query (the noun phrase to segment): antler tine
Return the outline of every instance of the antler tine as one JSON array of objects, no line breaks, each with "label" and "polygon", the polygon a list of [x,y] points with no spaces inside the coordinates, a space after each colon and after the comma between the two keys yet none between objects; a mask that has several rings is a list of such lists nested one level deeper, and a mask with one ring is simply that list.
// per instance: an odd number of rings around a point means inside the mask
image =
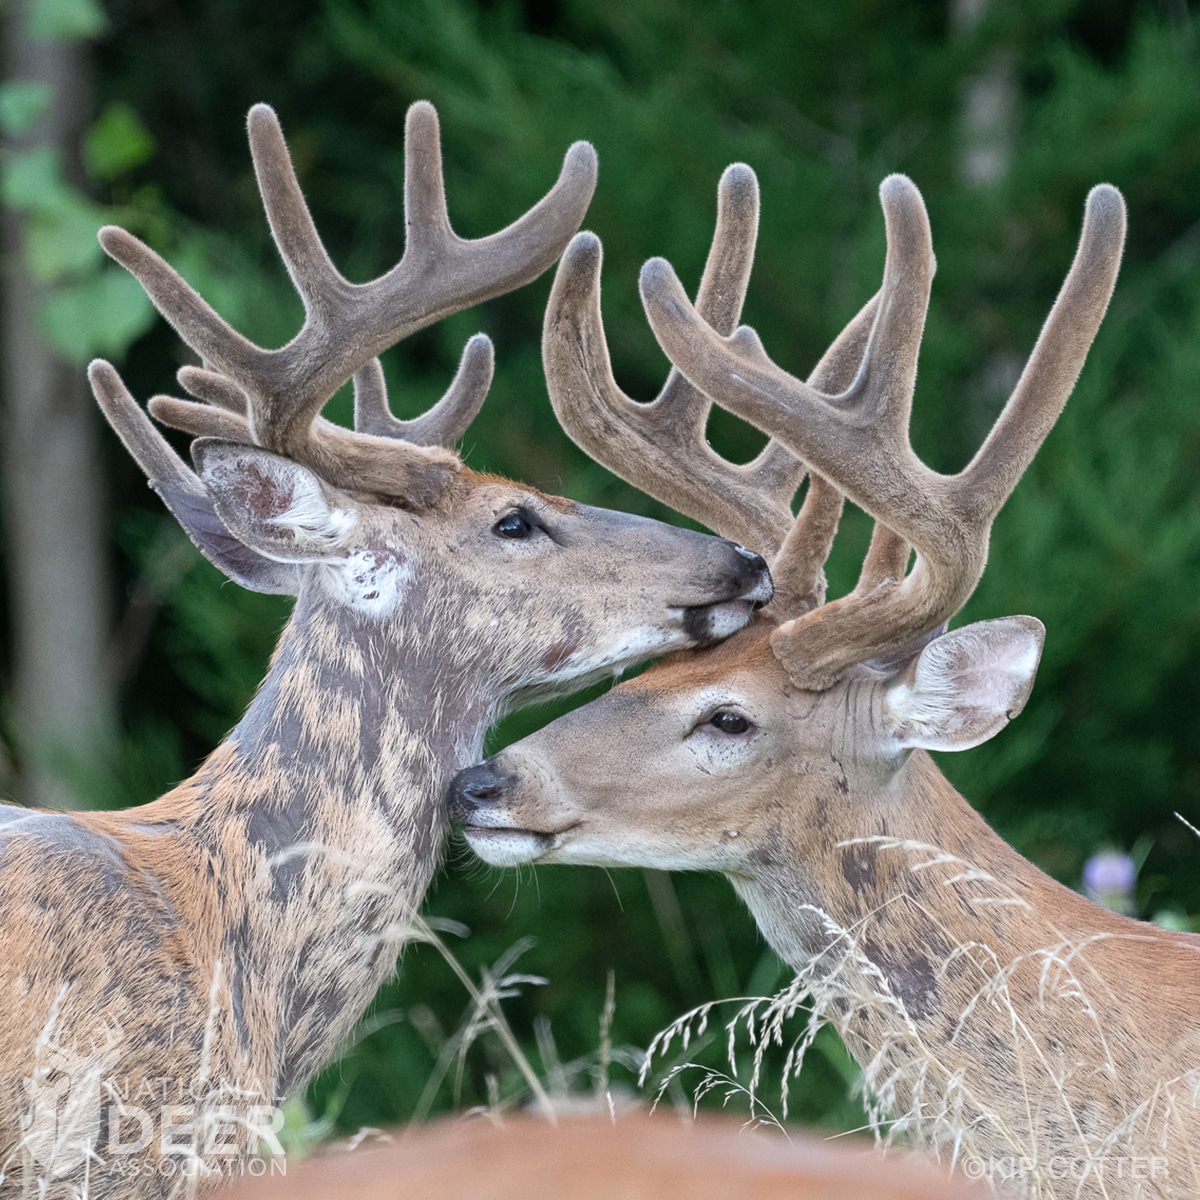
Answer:
[{"label": "antler tine", "polygon": [[150,412],[160,423],[197,437],[209,436],[247,443],[254,441],[247,416],[249,403],[244,392],[228,378],[215,372],[192,366],[183,366],[177,373],[177,378],[183,388],[203,404],[163,395],[152,396],[147,405]]},{"label": "antler tine", "polygon": [[[98,232],[98,239],[106,252],[138,279],[151,300],[185,342],[234,378],[248,378],[265,352],[236,332],[157,254],[130,233],[116,226],[105,226]],[[214,355],[213,349],[221,346],[220,352]]]},{"label": "antler tine", "polygon": [[[916,459],[908,440],[907,425],[933,266],[927,216],[919,194],[909,180],[893,175],[880,187],[889,244],[880,305],[856,381],[841,395],[828,395],[771,365],[748,359],[734,341],[705,326],[669,267],[660,261],[646,264],[643,288],[650,322],[669,357],[698,387],[787,446],[877,520],[880,526],[857,589],[849,596],[785,623],[773,636],[774,649],[798,685],[818,689],[828,686],[848,665],[895,650],[943,623],[963,606],[983,571],[993,519],[1065,404],[1113,291],[1124,235],[1124,205],[1117,190],[1104,185],[1091,192],[1077,256],[1018,387],[973,462],[957,476],[941,476]],[[903,577],[908,542],[918,551],[914,567]]]},{"label": "antler tine", "polygon": [[446,206],[438,120],[435,109],[427,103],[419,102],[410,107],[406,119],[404,201],[406,221],[410,231],[407,235],[406,255],[413,263],[424,257],[431,261],[437,256],[440,245],[454,238]]},{"label": "antler tine", "polygon": [[1007,499],[1060,414],[1073,389],[1113,293],[1123,251],[1126,228],[1126,211],[1122,194],[1112,185],[1100,184],[1089,191],[1079,244],[1071,267],[1012,395],[973,460],[961,473],[957,492],[961,503],[976,520],[991,519]]},{"label": "antler tine", "polygon": [[[551,402],[564,429],[586,453],[635,486],[719,532],[770,556],[780,547],[792,523],[791,500],[806,471],[788,450],[772,441],[752,463],[736,466],[716,454],[707,443],[705,428],[712,401],[674,369],[656,400],[648,404],[636,403],[619,388],[613,376],[600,309],[601,246],[594,234],[580,233],[571,241],[559,267],[548,304],[543,335],[543,357]],[[732,335],[739,354],[767,362],[751,330],[734,332],[746,290],[757,231],[758,207],[757,180],[750,168],[737,163],[726,170],[719,185],[716,230],[696,301],[708,319]]]},{"label": "antler tine", "polygon": [[94,395],[107,420],[127,450],[153,485],[157,481],[164,481],[176,488],[199,496],[207,494],[204,486],[189,466],[185,464],[150,420],[125,386],[116,369],[105,360],[96,359],[88,367],[87,376]]},{"label": "antler tine", "polygon": [[494,350],[491,340],[485,334],[475,334],[466,344],[457,372],[448,389],[435,405],[419,417],[402,421],[393,416],[388,405],[382,369],[377,358],[355,374],[355,429],[365,433],[401,439],[417,445],[452,447],[460,440],[482,406],[490,387],[494,370]]},{"label": "antler tine", "polygon": [[164,425],[187,433],[195,437],[217,437],[226,440],[248,444],[253,442],[249,423],[244,416],[219,408],[166,395],[159,394],[151,397],[147,405],[149,412]]},{"label": "antler tine", "polygon": [[[775,589],[772,607],[775,612],[792,615],[813,610],[824,604],[826,592],[825,567],[837,532],[844,503],[843,494],[831,483],[813,472],[810,476],[809,489],[796,519],[771,567]],[[880,298],[877,293],[856,315],[827,350],[810,375],[808,385],[823,392],[838,394],[850,388],[858,374],[871,331],[874,326]]]},{"label": "antler tine", "polygon": [[177,370],[177,379],[183,388],[198,399],[243,416],[247,413],[248,400],[241,388],[221,374],[201,367],[186,365]]},{"label": "antler tine", "polygon": [[268,104],[252,105],[247,118],[247,132],[256,179],[271,233],[291,279],[303,302],[309,323],[317,324],[323,319],[336,325],[339,293],[350,286],[334,265],[323,245],[300,187],[277,115]]},{"label": "antler tine", "polygon": [[725,169],[718,184],[716,221],[713,240],[698,290],[696,304],[714,330],[732,334],[738,326],[752,268],[757,238],[760,202],[757,176],[747,164],[735,163]]},{"label": "antler tine", "polygon": [[[160,311],[209,366],[232,381],[249,399],[245,413],[254,442],[314,467],[333,482],[354,488],[386,491],[412,500],[448,483],[444,454],[422,457],[395,445],[404,435],[385,421],[387,402],[369,385],[363,407],[378,435],[358,435],[354,445],[314,420],[333,392],[387,347],[437,319],[531,281],[556,259],[581,220],[595,186],[596,158],[591,146],[578,142],[568,150],[558,181],[535,206],[505,229],[481,239],[465,240],[452,233],[446,212],[436,115],[431,105],[420,101],[410,108],[406,124],[406,252],[396,267],[369,284],[351,284],[332,266],[307,209],[275,113],[263,104],[252,108],[248,123],[252,157],[272,233],[306,310],[304,325],[290,343],[274,351],[258,347],[233,330],[160,257],[128,233],[110,226],[100,232],[103,247],[138,278]],[[458,377],[436,412],[408,429],[418,437],[440,440],[461,434],[466,413],[481,402],[480,380],[488,374],[482,347],[469,348]],[[227,420],[201,418],[187,401],[159,404],[164,418],[182,423],[185,429],[228,427]]]},{"label": "antler tine", "polygon": [[240,581],[253,590],[275,594],[296,594],[299,582],[294,566],[263,559],[230,536],[217,518],[212,500],[202,482],[175,452],[128,391],[116,370],[107,361],[96,359],[88,367],[88,378],[95,398],[114,431],[147,477],[149,483],[204,555],[230,577]]}]

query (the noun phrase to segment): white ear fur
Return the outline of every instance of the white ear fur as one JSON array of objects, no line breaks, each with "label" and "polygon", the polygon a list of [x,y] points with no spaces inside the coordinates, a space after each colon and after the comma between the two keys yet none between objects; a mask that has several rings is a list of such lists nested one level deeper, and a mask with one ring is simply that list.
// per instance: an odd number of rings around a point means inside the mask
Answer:
[{"label": "white ear fur", "polygon": [[885,720],[897,749],[964,750],[988,740],[1022,710],[1031,692],[1046,630],[1034,617],[1020,616],[980,622],[946,633],[928,644],[885,694]]},{"label": "white ear fur", "polygon": [[223,524],[242,542],[266,556],[279,561],[297,563],[343,559],[359,514],[349,498],[337,496],[319,477],[301,465],[266,450],[204,437],[193,444],[193,457],[199,475]]}]

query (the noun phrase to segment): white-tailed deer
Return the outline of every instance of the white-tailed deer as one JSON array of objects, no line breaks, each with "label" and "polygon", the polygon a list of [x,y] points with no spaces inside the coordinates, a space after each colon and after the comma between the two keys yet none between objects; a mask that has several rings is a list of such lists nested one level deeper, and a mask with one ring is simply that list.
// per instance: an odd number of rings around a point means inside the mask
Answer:
[{"label": "white-tailed deer", "polygon": [[[439,859],[446,822],[443,795],[452,772],[479,757],[486,726],[508,706],[582,685],[650,655],[731,634],[771,592],[764,561],[728,542],[636,517],[597,510],[466,469],[451,449],[482,402],[492,371],[488,339],[471,339],[452,387],[428,414],[407,423],[391,417],[376,354],[416,328],[532,279],[555,260],[580,221],[594,187],[595,153],[582,143],[569,150],[559,183],[529,213],[500,233],[470,243],[448,226],[434,109],[421,102],[410,108],[406,129],[405,256],[372,284],[351,285],[332,266],[308,213],[275,115],[263,105],[249,113],[250,145],[271,230],[307,310],[303,328],[285,348],[265,351],[235,333],[152,251],[119,228],[101,231],[104,248],[133,273],[205,366],[181,370],[181,384],[202,402],[155,397],[151,412],[193,436],[194,472],[175,455],[106,362],[91,365],[91,382],[110,423],[202,552],[246,587],[298,596],[269,673],[240,723],[191,778],[153,803],[124,812],[64,814],[0,806],[0,1193],[105,1196],[166,1193],[182,1185],[183,1168],[219,1170],[253,1147],[275,1104],[331,1057],[390,972]],[[356,430],[334,426],[318,414],[334,392],[354,376]]]},{"label": "white-tailed deer", "polygon": [[509,1117],[495,1124],[486,1119],[446,1120],[421,1128],[396,1132],[394,1145],[359,1149],[286,1165],[286,1174],[269,1175],[269,1165],[257,1166],[265,1174],[228,1191],[229,1200],[325,1200],[339,1195],[359,1200],[527,1200],[535,1196],[561,1200],[983,1200],[988,1192],[949,1178],[926,1161],[895,1151],[885,1156],[860,1140],[830,1142],[799,1135],[784,1136],[746,1129],[737,1120],[704,1114],[697,1120],[665,1113],[561,1118],[556,1125],[527,1117]]},{"label": "white-tailed deer", "polygon": [[[641,293],[655,334],[688,386],[650,407],[633,407],[591,363],[605,363],[595,240],[579,234],[560,265],[547,326],[547,356],[564,379],[574,357],[578,383],[556,395],[560,418],[583,447],[623,476],[772,558],[777,597],[751,627],[717,649],[679,655],[457,777],[451,803],[475,852],[498,866],[534,862],[719,870],[727,875],[777,952],[800,972],[799,993],[842,1032],[874,1095],[913,1138],[1037,1196],[1195,1196],[1200,1187],[1200,938],[1113,915],[1055,882],[1004,843],[945,780],[926,751],[967,749],[991,737],[1020,711],[1031,689],[1045,631],[1028,616],[987,621],[944,632],[982,574],[991,523],[1065,404],[1112,293],[1124,239],[1124,201],[1107,185],[1090,193],[1078,253],[1019,383],[975,459],[955,477],[930,472],[910,450],[907,428],[933,263],[927,213],[914,185],[894,175],[881,186],[888,245],[883,288],[846,329],[805,384],[769,362],[750,330],[734,330],[755,233],[757,188],[747,168],[733,167],[723,180],[717,234],[696,309],[662,260],[645,265]],[[656,482],[629,454],[648,441],[679,448],[702,431],[709,397],[762,428],[814,470],[803,508],[790,522],[791,480],[721,464],[700,444],[690,454],[700,465]],[[823,567],[840,515],[842,492],[876,519],[876,533],[854,592],[825,604]],[[755,485],[759,495],[729,510],[735,487]]]}]

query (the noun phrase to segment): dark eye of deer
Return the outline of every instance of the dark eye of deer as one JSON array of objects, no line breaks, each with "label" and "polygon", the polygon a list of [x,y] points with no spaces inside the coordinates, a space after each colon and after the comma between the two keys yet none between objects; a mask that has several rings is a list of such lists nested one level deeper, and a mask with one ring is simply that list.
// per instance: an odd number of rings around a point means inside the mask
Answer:
[{"label": "dark eye of deer", "polygon": [[739,735],[745,733],[750,727],[750,722],[743,715],[730,711],[719,711],[713,715],[710,723],[722,732],[731,735]]},{"label": "dark eye of deer", "polygon": [[534,522],[528,513],[523,509],[517,508],[503,517],[493,526],[493,532],[504,538],[521,539],[529,537],[536,527]]}]

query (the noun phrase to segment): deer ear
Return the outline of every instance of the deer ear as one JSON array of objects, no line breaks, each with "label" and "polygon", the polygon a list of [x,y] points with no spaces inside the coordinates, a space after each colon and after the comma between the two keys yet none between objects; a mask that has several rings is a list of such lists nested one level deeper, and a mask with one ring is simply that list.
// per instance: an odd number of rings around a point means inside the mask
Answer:
[{"label": "deer ear", "polygon": [[1020,616],[975,623],[942,635],[925,646],[887,690],[885,698],[885,720],[897,749],[965,750],[987,741],[1022,710],[1032,689],[1044,639],[1045,628],[1034,617]]},{"label": "deer ear", "polygon": [[228,578],[249,590],[265,594],[298,595],[300,588],[300,573],[298,564],[281,562],[264,556],[241,541],[230,532],[219,518],[211,497],[201,490],[192,490],[175,486],[169,481],[151,480],[150,484],[202,554]]},{"label": "deer ear", "polygon": [[358,518],[357,508],[349,498],[336,493],[310,470],[270,451],[213,438],[199,438],[192,445],[192,456],[199,476],[209,494],[219,520],[240,542],[270,559],[286,563],[302,563],[343,559]]}]

